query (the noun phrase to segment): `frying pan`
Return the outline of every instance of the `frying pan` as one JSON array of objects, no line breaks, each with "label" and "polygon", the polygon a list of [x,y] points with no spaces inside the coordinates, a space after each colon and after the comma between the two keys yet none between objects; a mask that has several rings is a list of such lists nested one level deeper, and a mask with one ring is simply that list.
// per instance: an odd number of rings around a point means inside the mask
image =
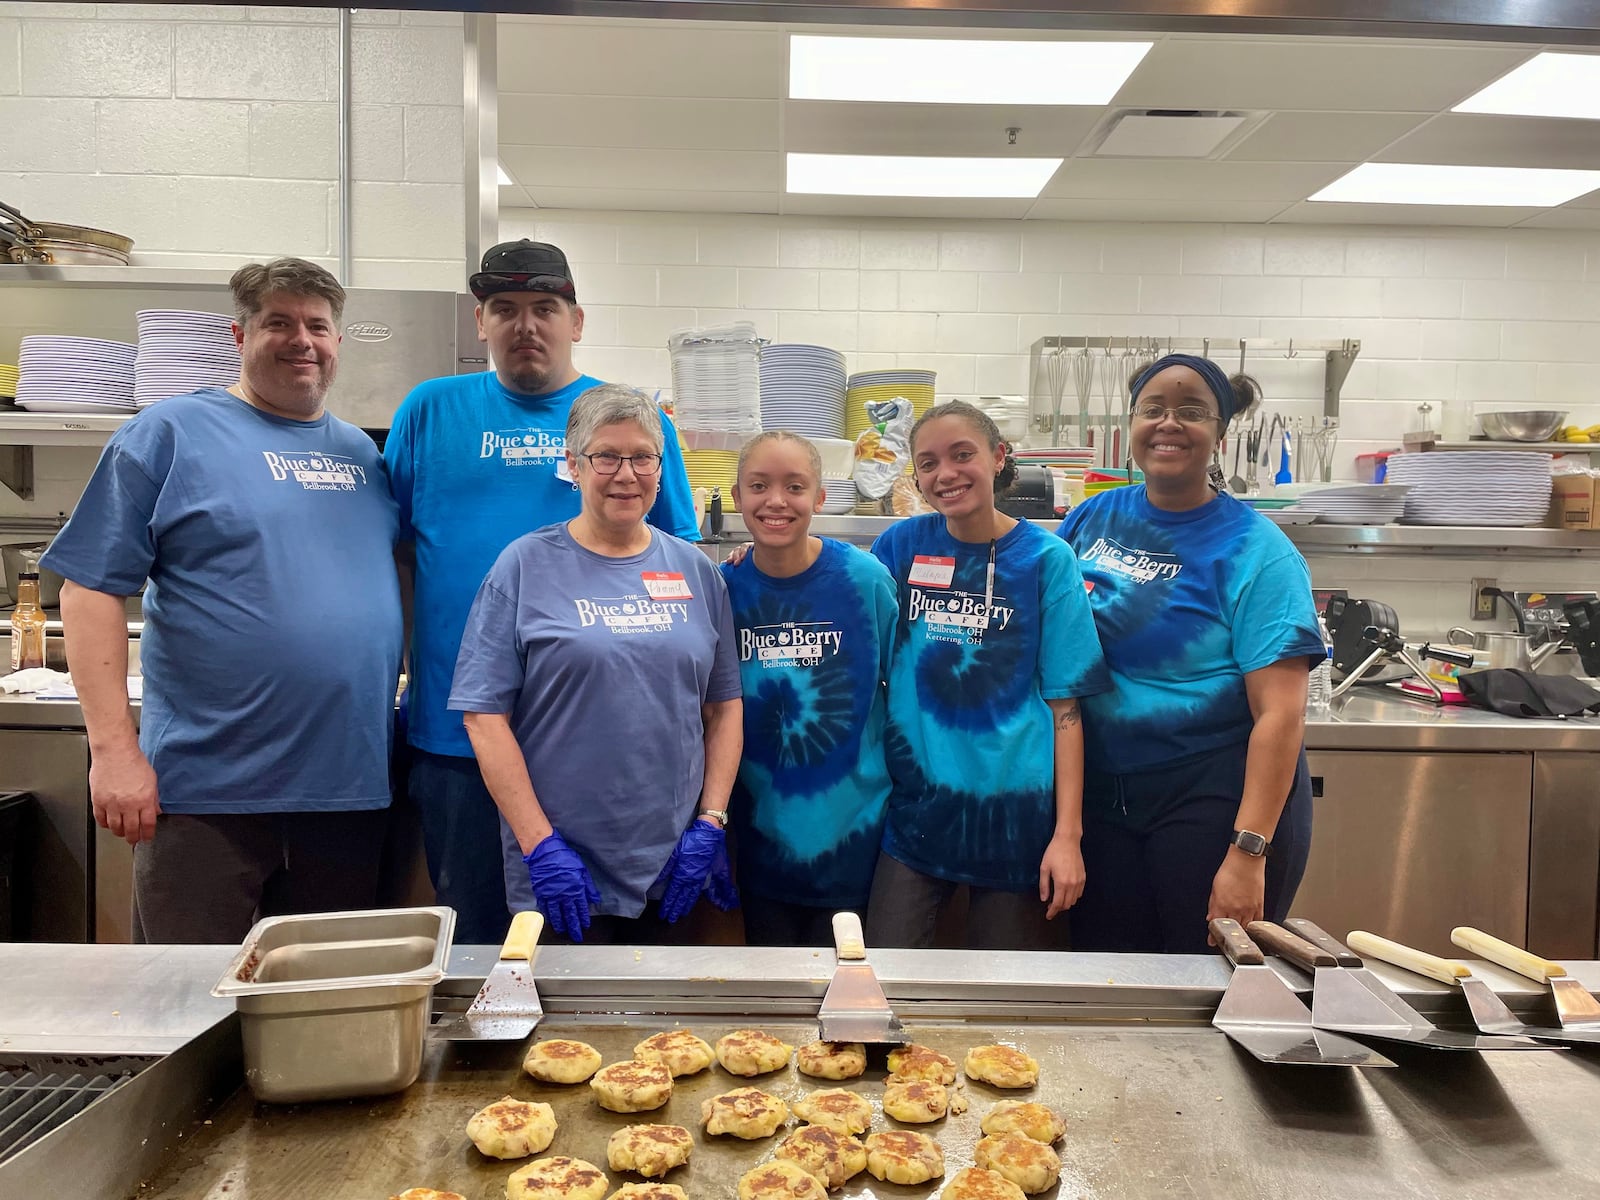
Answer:
[{"label": "frying pan", "polygon": [[33,221],[11,206],[0,202],[0,261],[45,265],[96,263],[128,264],[134,240],[122,235],[89,227],[50,222]]}]

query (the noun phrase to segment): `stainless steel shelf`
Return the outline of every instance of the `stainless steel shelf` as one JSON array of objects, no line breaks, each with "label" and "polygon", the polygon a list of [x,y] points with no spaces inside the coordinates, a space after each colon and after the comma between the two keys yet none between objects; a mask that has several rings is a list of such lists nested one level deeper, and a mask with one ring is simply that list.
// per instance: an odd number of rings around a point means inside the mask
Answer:
[{"label": "stainless steel shelf", "polygon": [[0,412],[0,445],[45,446],[103,446],[110,436],[132,418],[132,414],[103,416],[71,414],[41,414]]},{"label": "stainless steel shelf", "polygon": [[1485,439],[1474,439],[1465,441],[1445,441],[1433,443],[1432,449],[1439,451],[1526,451],[1559,454],[1564,453],[1600,453],[1600,443],[1542,442],[1537,443],[1497,441]]},{"label": "stainless steel shelf", "polygon": [[226,292],[232,273],[230,269],[181,269],[152,267],[0,265],[0,286],[28,286],[34,284],[78,284],[100,288],[108,286],[136,287],[145,289],[167,287],[191,291],[197,288],[212,288]]}]

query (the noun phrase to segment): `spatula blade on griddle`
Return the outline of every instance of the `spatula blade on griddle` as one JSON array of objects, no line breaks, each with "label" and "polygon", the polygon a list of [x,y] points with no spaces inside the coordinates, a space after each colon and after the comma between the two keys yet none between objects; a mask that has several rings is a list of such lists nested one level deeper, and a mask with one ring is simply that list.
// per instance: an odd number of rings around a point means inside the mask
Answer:
[{"label": "spatula blade on griddle", "polygon": [[1600,1002],[1578,981],[1569,977],[1564,967],[1471,927],[1457,927],[1450,936],[1455,944],[1505,968],[1550,987],[1560,1024],[1567,1029],[1589,1030],[1600,1029]]},{"label": "spatula blade on griddle", "polygon": [[543,930],[544,916],[536,911],[523,911],[514,915],[499,957],[470,1007],[434,1029],[433,1037],[456,1042],[522,1040],[530,1035],[544,1015],[532,970],[533,951]]},{"label": "spatula blade on griddle", "polygon": [[840,911],[833,916],[833,929],[836,947],[836,967],[819,1012],[821,1037],[823,1041],[872,1044],[904,1044],[908,1039],[897,1016],[890,1009],[887,998],[866,957],[863,933],[859,915]]}]

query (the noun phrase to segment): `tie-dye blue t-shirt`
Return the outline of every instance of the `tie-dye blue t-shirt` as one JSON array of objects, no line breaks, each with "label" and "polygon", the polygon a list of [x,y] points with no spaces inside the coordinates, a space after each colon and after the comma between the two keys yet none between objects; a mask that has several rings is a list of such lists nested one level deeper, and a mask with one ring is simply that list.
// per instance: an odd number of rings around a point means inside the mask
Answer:
[{"label": "tie-dye blue t-shirt", "polygon": [[871,548],[896,580],[899,610],[888,694],[888,758],[893,784],[883,850],[914,870],[949,881],[1017,892],[1036,888],[1040,858],[1055,828],[1054,736],[1048,700],[1086,697],[1110,685],[1075,556],[1060,540],[1024,521],[996,541],[994,583],[985,621],[986,578],[991,546],[957,541],[938,514],[896,521]]},{"label": "tie-dye blue t-shirt", "polygon": [[1166,766],[1248,740],[1253,725],[1243,675],[1289,658],[1304,657],[1309,668],[1323,656],[1307,564],[1279,527],[1225,493],[1186,513],[1164,511],[1151,504],[1143,486],[1111,489],[1069,513],[1057,531],[1076,551],[1115,688],[1084,703],[1087,767],[1121,775]]},{"label": "tie-dye blue t-shirt", "polygon": [[722,564],[733,610],[744,695],[744,747],[731,815],[737,831],[741,889],[760,897],[822,907],[858,908],[866,901],[879,851],[890,785],[884,750],[885,688],[897,610],[895,585],[883,565],[863,550],[825,538],[821,554],[808,569],[788,579],[763,575],[750,554],[740,565]]}]

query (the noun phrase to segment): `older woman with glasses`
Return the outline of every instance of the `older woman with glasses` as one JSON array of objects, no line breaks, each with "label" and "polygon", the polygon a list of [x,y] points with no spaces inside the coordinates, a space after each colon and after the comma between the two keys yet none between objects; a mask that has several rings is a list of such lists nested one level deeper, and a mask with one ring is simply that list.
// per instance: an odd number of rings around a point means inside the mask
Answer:
[{"label": "older woman with glasses", "polygon": [[1323,655],[1307,565],[1279,528],[1210,483],[1209,471],[1222,431],[1255,394],[1254,382],[1196,356],[1172,354],[1146,368],[1132,383],[1131,452],[1146,482],[1101,493],[1070,513],[1058,531],[1076,551],[1114,688],[1083,699],[1086,752],[1083,852],[1088,884],[1071,917],[1073,948],[1088,951],[1204,952],[1210,918],[1283,919],[1303,873],[1310,843],[1311,796],[1302,742],[1308,671]]},{"label": "older woman with glasses", "polygon": [[663,449],[662,421],[651,399],[629,388],[608,383],[574,400],[566,428],[566,465],[582,503],[578,517],[522,536],[502,553],[477,592],[460,651],[448,706],[462,713],[481,772],[501,815],[509,908],[539,907],[558,935],[578,941],[650,943],[690,910],[702,892],[724,910],[737,903],[722,839],[742,746],[740,678],[730,601],[719,571],[699,549],[644,523],[657,492]]}]

